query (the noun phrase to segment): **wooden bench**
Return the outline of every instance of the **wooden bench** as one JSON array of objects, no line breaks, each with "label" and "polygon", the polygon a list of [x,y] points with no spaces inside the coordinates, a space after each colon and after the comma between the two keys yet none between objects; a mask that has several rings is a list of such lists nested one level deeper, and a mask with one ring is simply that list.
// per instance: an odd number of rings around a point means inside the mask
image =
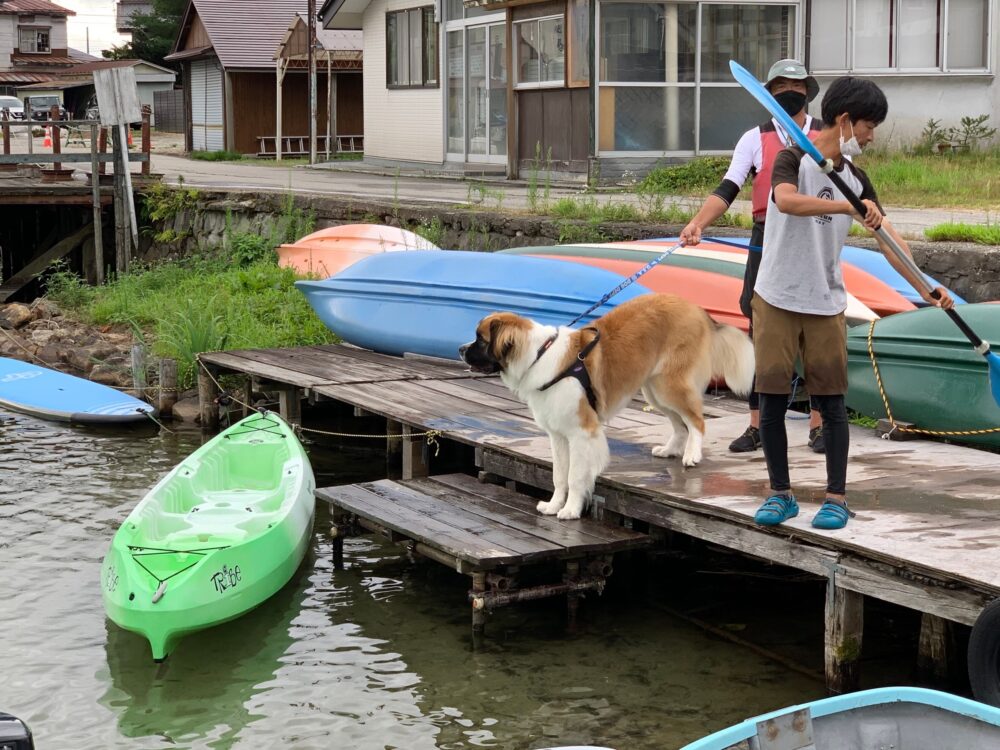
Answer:
[{"label": "wooden bench", "polygon": [[[432,559],[471,577],[473,585],[469,593],[474,634],[483,632],[487,613],[494,608],[521,601],[566,594],[570,625],[574,622],[579,598],[589,591],[601,593],[611,572],[614,552],[646,546],[652,541],[647,535],[589,519],[563,521],[536,512],[537,500],[497,485],[481,483],[463,473],[397,481],[388,480],[317,489],[317,497],[330,503],[333,518],[334,564],[339,570],[343,565],[343,545],[344,537],[361,529],[381,534],[393,542],[405,545],[413,555]],[[523,566],[554,561],[563,564],[559,580],[520,587],[517,572]]]}]

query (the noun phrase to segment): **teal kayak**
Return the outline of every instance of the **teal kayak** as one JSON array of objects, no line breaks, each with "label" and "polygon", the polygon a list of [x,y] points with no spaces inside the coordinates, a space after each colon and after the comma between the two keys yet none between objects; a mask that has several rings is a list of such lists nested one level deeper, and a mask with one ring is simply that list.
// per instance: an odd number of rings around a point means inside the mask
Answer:
[{"label": "teal kayak", "polygon": [[[988,365],[944,312],[937,307],[927,307],[877,320],[872,335],[872,348],[881,377],[883,389],[894,419],[927,430],[960,432],[1000,428],[1000,410],[991,393]],[[849,389],[846,398],[847,407],[867,416],[884,419],[887,413],[868,350],[869,324],[849,329],[847,341]],[[980,303],[962,305],[962,316],[972,328],[994,342],[1000,343],[1000,304]],[[960,441],[1000,447],[1000,431],[980,434],[937,436]]]},{"label": "teal kayak", "polygon": [[315,508],[315,479],[306,454],[291,427],[275,414],[265,412],[242,419],[194,452],[158,482],[127,517],[115,535],[102,567],[101,584],[107,616],[118,626],[147,638],[155,661],[163,660],[186,634],[229,621],[254,608],[286,585],[309,549]]}]

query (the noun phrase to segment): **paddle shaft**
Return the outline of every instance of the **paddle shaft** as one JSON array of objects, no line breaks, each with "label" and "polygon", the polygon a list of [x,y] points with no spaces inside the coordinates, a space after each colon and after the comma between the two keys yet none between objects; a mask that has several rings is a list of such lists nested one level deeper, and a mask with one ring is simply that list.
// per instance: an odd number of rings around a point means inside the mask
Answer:
[{"label": "paddle shaft", "polygon": [[[908,253],[903,250],[889,232],[880,226],[875,232],[880,239],[887,245],[897,259],[910,271],[917,283],[918,291],[924,291],[935,299],[940,299],[940,293],[928,283],[922,272]],[[864,217],[869,209],[836,172],[828,160],[824,160],[818,164],[826,173],[828,177],[846,198],[857,212]],[[983,341],[968,325],[962,317],[953,308],[944,310],[978,351],[983,347]],[[989,353],[988,347],[983,354]]]}]

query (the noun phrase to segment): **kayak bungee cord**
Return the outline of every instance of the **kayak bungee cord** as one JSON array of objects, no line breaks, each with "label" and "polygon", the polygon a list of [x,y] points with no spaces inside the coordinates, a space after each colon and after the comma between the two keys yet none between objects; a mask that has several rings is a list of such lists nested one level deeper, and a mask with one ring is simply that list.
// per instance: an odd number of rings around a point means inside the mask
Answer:
[{"label": "kayak bungee cord", "polygon": [[932,430],[905,426],[897,424],[892,413],[876,359],[873,347],[873,337],[876,321],[870,321],[867,337],[867,349],[872,365],[877,386],[886,412],[887,418],[893,428],[881,436],[884,439],[888,440],[893,432],[897,432],[913,434],[921,434],[933,436],[969,436],[991,434],[1000,432],[1000,427],[987,428],[971,430]]},{"label": "kayak bungee cord", "polygon": [[159,584],[152,598],[152,603],[157,603],[162,597],[166,591],[167,581],[196,566],[201,561],[198,560],[164,578],[160,578],[137,558],[170,554],[174,555],[185,554],[190,554],[202,557],[211,552],[227,549],[230,545],[209,548],[176,550],[128,545],[133,562],[141,568]]}]

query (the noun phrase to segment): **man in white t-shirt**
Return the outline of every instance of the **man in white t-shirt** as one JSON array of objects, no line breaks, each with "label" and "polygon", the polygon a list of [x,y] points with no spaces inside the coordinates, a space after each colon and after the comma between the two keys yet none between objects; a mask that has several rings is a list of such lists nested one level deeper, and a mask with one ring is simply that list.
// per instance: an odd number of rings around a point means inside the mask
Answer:
[{"label": "man in white t-shirt", "polygon": [[[752,177],[752,197],[753,225],[740,305],[742,312],[751,320],[751,337],[753,333],[751,301],[761,259],[768,198],[771,188],[771,172],[776,155],[791,143],[776,119],[772,119],[745,132],[737,144],[729,168],[719,185],[679,235],[685,245],[698,245],[704,230],[726,212],[748,177]],[[812,137],[821,129],[821,123],[806,113],[806,105],[818,95],[819,85],[797,60],[783,59],[772,65],[765,85],[785,111],[789,113],[800,127]],[[759,429],[759,397],[754,387],[749,394],[750,426],[729,445],[732,452],[755,452],[761,445]],[[822,454],[824,445],[820,413],[814,408],[810,409],[809,447]]]}]

